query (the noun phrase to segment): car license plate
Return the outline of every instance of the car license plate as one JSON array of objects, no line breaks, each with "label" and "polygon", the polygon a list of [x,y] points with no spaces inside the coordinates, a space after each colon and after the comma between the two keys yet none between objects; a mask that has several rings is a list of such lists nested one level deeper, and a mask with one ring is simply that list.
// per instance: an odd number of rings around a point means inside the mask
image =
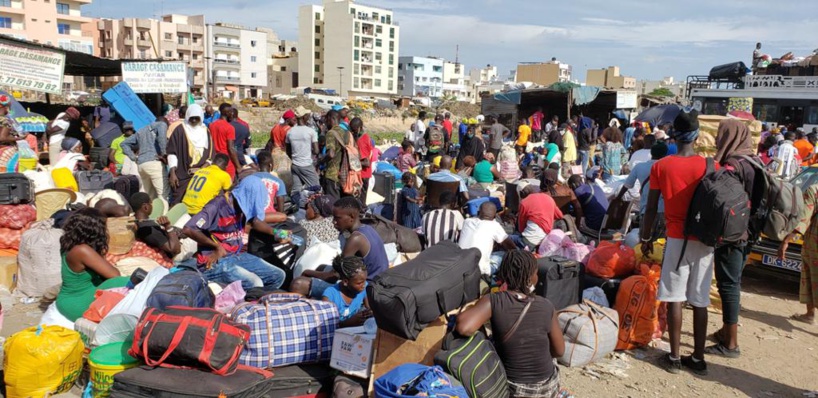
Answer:
[{"label": "car license plate", "polygon": [[783,260],[779,258],[765,254],[762,257],[762,264],[765,265],[785,269],[800,272],[801,268],[801,262],[796,260],[791,260],[789,259]]}]

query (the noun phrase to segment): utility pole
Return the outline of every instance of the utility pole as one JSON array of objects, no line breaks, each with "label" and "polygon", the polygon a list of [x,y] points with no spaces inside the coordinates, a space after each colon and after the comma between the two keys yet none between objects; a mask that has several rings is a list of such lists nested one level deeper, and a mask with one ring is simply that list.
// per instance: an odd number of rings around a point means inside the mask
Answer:
[{"label": "utility pole", "polygon": [[342,99],[344,98],[343,93],[343,73],[344,67],[342,66],[338,66],[337,68],[339,72],[339,95]]}]

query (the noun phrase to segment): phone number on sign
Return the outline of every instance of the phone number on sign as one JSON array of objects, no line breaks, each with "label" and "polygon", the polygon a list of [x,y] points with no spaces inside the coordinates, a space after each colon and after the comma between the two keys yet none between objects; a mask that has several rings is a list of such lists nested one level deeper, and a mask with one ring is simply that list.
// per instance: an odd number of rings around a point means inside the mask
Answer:
[{"label": "phone number on sign", "polygon": [[21,87],[25,87],[47,91],[54,91],[59,87],[54,84],[50,84],[33,80],[11,77],[6,77],[1,80],[4,84],[13,85]]}]

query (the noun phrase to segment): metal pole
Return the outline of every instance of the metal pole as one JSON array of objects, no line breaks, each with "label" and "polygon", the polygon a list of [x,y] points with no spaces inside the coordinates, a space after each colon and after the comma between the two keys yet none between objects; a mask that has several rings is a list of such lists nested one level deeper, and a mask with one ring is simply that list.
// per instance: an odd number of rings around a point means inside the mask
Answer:
[{"label": "metal pole", "polygon": [[339,72],[339,95],[343,100],[343,71],[344,67],[342,66],[337,67],[337,68]]}]

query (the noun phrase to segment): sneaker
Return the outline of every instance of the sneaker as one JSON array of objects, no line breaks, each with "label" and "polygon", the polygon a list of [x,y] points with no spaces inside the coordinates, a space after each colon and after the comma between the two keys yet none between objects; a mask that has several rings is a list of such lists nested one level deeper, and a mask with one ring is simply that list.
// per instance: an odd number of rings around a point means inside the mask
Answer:
[{"label": "sneaker", "polygon": [[741,352],[739,346],[734,349],[730,349],[721,343],[704,348],[706,354],[723,356],[723,357],[735,359],[740,357]]},{"label": "sneaker", "polygon": [[659,365],[668,372],[672,374],[679,374],[682,368],[682,364],[680,359],[672,359],[668,353],[660,358]]},{"label": "sneaker", "polygon": [[706,376],[708,373],[706,361],[702,360],[694,361],[692,356],[682,356],[681,359],[681,364],[691,370],[695,374],[702,376]]}]

